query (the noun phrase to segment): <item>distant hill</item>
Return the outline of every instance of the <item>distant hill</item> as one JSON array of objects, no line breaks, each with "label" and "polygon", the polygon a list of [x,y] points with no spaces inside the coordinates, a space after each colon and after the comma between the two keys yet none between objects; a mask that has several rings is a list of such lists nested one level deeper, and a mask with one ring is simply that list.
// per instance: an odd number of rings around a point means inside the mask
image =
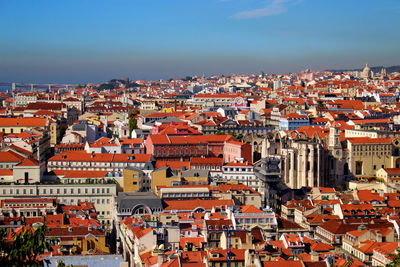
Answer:
[{"label": "distant hill", "polygon": [[[386,68],[387,73],[398,72],[400,72],[400,65],[397,65],[388,67],[380,66],[370,67],[371,69],[374,73],[379,72],[383,69],[381,68]],[[335,69],[327,70],[325,71],[334,72],[339,72],[356,71],[361,71],[364,69],[362,68],[358,69]]]}]

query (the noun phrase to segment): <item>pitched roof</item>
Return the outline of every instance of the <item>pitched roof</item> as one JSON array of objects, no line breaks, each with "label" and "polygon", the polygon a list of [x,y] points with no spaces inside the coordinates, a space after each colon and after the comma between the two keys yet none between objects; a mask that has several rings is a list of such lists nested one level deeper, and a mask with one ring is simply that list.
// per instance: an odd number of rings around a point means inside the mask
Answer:
[{"label": "pitched roof", "polygon": [[15,166],[39,166],[40,162],[35,159],[31,158],[27,158],[25,159],[20,163]]},{"label": "pitched roof", "polygon": [[47,119],[43,118],[29,118],[25,117],[27,118],[0,118],[0,127],[42,127],[46,126],[47,122]]},{"label": "pitched roof", "polygon": [[12,151],[0,151],[0,162],[19,162],[26,158]]},{"label": "pitched roof", "polygon": [[54,156],[48,160],[49,162],[54,161],[69,161],[92,162],[133,162],[131,163],[138,162],[148,162],[151,158],[151,154],[122,154],[100,153],[87,153],[84,151],[66,151]]},{"label": "pitched roof", "polygon": [[233,200],[229,199],[225,200],[203,199],[194,199],[192,200],[164,200],[167,206],[164,210],[193,210],[197,208],[201,207],[207,210],[211,210],[213,207],[222,206],[234,206],[234,204]]},{"label": "pitched roof", "polygon": [[391,143],[393,140],[393,138],[379,138],[361,137],[353,137],[346,139],[351,143],[356,144],[373,143]]}]

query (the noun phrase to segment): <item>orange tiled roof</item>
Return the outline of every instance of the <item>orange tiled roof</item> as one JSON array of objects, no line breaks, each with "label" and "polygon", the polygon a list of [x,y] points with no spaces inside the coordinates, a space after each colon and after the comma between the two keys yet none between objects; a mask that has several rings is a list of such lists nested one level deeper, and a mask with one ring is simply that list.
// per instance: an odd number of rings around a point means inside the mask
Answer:
[{"label": "orange tiled roof", "polygon": [[43,118],[0,118],[0,126],[9,127],[42,127],[46,126],[47,122],[47,119]]},{"label": "orange tiled roof", "polygon": [[195,199],[191,200],[164,200],[167,206],[164,210],[193,210],[199,207],[201,207],[207,210],[211,210],[213,207],[222,206],[233,206],[234,204],[233,200],[229,199],[230,200],[223,200],[203,199]]},{"label": "orange tiled roof", "polygon": [[50,158],[48,162],[55,161],[69,161],[92,162],[146,162],[150,161],[151,155],[147,154],[121,154],[99,153],[87,153],[84,151],[66,151]]}]

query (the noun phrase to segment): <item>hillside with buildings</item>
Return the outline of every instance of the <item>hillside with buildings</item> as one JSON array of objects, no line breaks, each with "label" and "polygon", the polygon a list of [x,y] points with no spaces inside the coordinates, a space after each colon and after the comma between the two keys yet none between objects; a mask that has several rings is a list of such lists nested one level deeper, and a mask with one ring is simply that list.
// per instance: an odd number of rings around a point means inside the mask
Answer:
[{"label": "hillside with buildings", "polygon": [[299,73],[266,75],[195,76],[190,79],[175,79],[156,81],[114,79],[110,88],[94,84],[65,89],[50,87],[48,91],[4,92],[0,118],[0,228],[5,234],[2,239],[12,244],[23,231],[34,232],[41,226],[47,226],[43,237],[49,245],[37,260],[48,260],[54,265],[61,260],[67,265],[106,264],[110,266],[246,266],[384,266],[393,262],[399,248],[400,202],[400,72],[375,72],[367,65],[359,72],[335,72],[307,70]]}]

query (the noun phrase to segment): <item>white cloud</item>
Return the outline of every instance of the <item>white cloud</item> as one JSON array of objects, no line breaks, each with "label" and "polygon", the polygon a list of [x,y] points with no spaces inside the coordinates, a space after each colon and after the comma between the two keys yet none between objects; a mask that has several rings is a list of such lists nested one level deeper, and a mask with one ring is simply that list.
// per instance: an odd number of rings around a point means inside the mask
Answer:
[{"label": "white cloud", "polygon": [[267,6],[263,8],[244,11],[237,13],[231,17],[238,19],[242,19],[257,18],[268,16],[277,15],[286,12],[287,8],[284,4],[288,2],[290,0],[272,0],[272,2]]}]

